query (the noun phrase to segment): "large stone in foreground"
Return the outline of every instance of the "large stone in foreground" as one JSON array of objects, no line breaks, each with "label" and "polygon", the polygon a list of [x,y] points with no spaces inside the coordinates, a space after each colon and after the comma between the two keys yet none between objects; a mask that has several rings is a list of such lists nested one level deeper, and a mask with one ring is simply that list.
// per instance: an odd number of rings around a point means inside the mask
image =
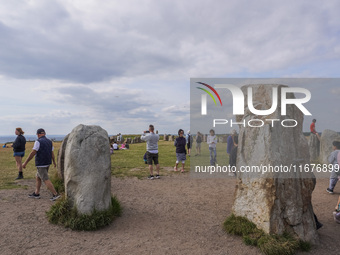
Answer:
[{"label": "large stone in foreground", "polygon": [[328,164],[328,158],[332,152],[333,150],[333,148],[332,143],[335,141],[340,141],[340,136],[336,131],[330,130],[327,129],[322,132],[321,138],[320,153],[320,157],[321,163]]},{"label": "large stone in foreground", "polygon": [[70,200],[80,213],[85,214],[89,214],[95,209],[99,211],[108,209],[111,203],[111,171],[110,148],[108,135],[105,130],[98,126],[93,126],[77,125],[68,136],[65,153],[65,167],[64,172],[65,190],[67,198]]},{"label": "large stone in foreground", "polygon": [[[246,217],[267,233],[276,234],[291,233],[303,240],[313,243],[318,243],[312,204],[311,203],[312,192],[315,186],[315,178],[313,173],[274,173],[238,173],[233,209],[234,215]],[[288,119],[295,119],[299,124],[295,127],[287,128],[281,126],[280,122],[275,122],[273,128],[270,121],[260,128],[244,127],[240,125],[239,143],[237,164],[238,170],[242,166],[285,166],[290,167],[308,164],[310,160],[308,143],[302,132],[303,113],[292,105],[287,105],[287,116],[281,116],[281,102],[279,93],[278,109],[269,116],[257,116],[250,112],[247,103],[247,96],[245,98],[245,115],[236,117],[238,122],[248,121],[252,119],[277,119],[281,120]],[[258,110],[266,110],[272,107],[272,87],[276,87],[280,93],[282,85],[248,85],[253,87],[253,95],[254,107]],[[248,86],[243,86],[242,91],[247,95]],[[294,98],[294,94],[288,94],[289,98]]]}]

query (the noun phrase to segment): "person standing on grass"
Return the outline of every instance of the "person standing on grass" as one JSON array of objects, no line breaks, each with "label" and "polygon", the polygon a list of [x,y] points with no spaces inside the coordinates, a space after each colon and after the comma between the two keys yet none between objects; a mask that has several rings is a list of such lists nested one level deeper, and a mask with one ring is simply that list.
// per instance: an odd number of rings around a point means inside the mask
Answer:
[{"label": "person standing on grass", "polygon": [[52,141],[45,136],[46,134],[44,129],[41,128],[37,130],[38,140],[34,144],[33,149],[29,156],[23,164],[24,169],[32,158],[35,157],[35,164],[37,168],[36,181],[36,188],[34,192],[28,196],[32,198],[40,199],[40,189],[43,181],[52,194],[52,198],[49,200],[54,201],[61,197],[56,191],[51,181],[49,180],[48,173],[49,168],[53,160],[54,167],[56,167],[55,159],[53,150],[54,150]]},{"label": "person standing on grass", "polygon": [[147,164],[149,165],[150,175],[147,179],[152,180],[154,179],[153,170],[153,162],[156,166],[157,173],[155,178],[158,179],[160,178],[159,173],[160,167],[158,159],[158,147],[159,135],[154,133],[154,127],[153,125],[149,125],[149,130],[144,132],[140,139],[147,142]]},{"label": "person standing on grass", "polygon": [[[233,137],[233,141],[234,145],[230,154],[230,162],[229,160],[230,167],[236,168],[237,158],[238,142],[238,137],[237,135]],[[235,173],[231,172],[229,172],[229,176],[235,176]]]},{"label": "person standing on grass", "polygon": [[178,133],[179,137],[175,139],[174,145],[176,148],[176,159],[177,157],[175,168],[174,166],[174,171],[178,171],[178,165],[181,160],[182,165],[182,169],[181,171],[183,174],[186,158],[186,151],[185,147],[186,143],[186,138],[183,137],[184,133],[185,132],[181,129],[179,129]]},{"label": "person standing on grass", "polygon": [[23,158],[25,154],[25,150],[26,140],[24,136],[23,137],[24,131],[21,129],[23,128],[18,127],[17,129],[16,127],[15,133],[17,136],[17,137],[12,146],[13,148],[14,153],[13,155],[16,161],[16,165],[18,169],[19,172],[17,178],[14,180],[23,179],[23,173],[22,158]]},{"label": "person standing on grass", "polygon": [[213,166],[217,163],[216,156],[217,158],[216,146],[217,142],[217,138],[213,129],[210,130],[210,135],[208,135],[207,140],[207,144],[209,145],[210,159],[210,165]]},{"label": "person standing on grass", "polygon": [[202,138],[202,134],[199,132],[197,132],[196,139],[196,155],[194,156],[197,156],[201,154],[201,148]]},{"label": "person standing on grass", "polygon": [[236,129],[232,130],[232,134],[227,138],[227,153],[229,156],[229,165],[231,165],[231,153],[234,146],[234,138],[237,134],[236,130],[234,130]]},{"label": "person standing on grass", "polygon": [[190,133],[190,130],[188,130],[186,137],[187,146],[188,150],[188,156],[190,157],[191,150],[192,144],[192,137]]},{"label": "person standing on grass", "polygon": [[333,144],[333,151],[329,157],[328,159],[329,163],[333,165],[333,169],[331,173],[329,186],[326,190],[328,193],[333,194],[334,187],[336,186],[340,174],[338,162],[338,155],[340,151],[340,141],[334,141]]}]

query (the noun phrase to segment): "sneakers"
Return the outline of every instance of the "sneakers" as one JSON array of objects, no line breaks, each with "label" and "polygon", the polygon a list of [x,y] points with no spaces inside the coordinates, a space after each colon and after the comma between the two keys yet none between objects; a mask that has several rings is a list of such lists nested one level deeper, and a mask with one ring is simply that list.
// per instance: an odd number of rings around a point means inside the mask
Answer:
[{"label": "sneakers", "polygon": [[15,180],[23,179],[23,173],[21,172],[20,171],[16,179]]},{"label": "sneakers", "polygon": [[54,194],[50,200],[52,201],[55,201],[61,197],[60,194],[56,194],[55,196]]},{"label": "sneakers", "polygon": [[159,179],[160,179],[160,176],[157,174],[156,176],[152,175],[148,176],[149,181],[150,180],[153,180],[154,178]]},{"label": "sneakers", "polygon": [[40,194],[35,194],[35,192],[33,192],[33,193],[28,195],[29,199],[30,198],[40,199]]},{"label": "sneakers", "polygon": [[333,190],[332,190],[328,188],[326,190],[328,193],[333,194]]}]

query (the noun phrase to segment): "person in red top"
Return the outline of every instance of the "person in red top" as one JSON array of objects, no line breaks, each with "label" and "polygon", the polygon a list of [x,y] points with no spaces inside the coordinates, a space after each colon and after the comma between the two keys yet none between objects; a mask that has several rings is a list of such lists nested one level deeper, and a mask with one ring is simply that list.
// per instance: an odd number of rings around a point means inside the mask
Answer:
[{"label": "person in red top", "polygon": [[320,141],[320,137],[315,128],[316,119],[313,119],[311,125],[310,124],[310,129],[311,133],[316,135]]}]

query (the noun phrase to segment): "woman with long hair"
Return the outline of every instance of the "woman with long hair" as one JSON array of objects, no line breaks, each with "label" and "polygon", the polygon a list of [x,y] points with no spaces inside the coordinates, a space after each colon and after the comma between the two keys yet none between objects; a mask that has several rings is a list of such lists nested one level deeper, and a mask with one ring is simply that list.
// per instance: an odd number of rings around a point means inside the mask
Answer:
[{"label": "woman with long hair", "polygon": [[23,158],[25,154],[25,150],[26,140],[24,136],[23,137],[24,133],[24,132],[21,127],[16,128],[15,133],[18,136],[12,146],[13,148],[14,153],[13,155],[16,161],[16,165],[19,171],[18,175],[16,179],[16,180],[21,179],[23,179],[23,175],[22,158]]}]

